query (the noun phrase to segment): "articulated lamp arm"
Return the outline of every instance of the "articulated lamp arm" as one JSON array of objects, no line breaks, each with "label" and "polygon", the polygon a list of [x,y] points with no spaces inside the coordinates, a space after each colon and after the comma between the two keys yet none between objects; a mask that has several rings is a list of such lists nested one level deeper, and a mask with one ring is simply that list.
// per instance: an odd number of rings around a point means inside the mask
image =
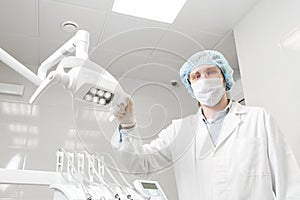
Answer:
[{"label": "articulated lamp arm", "polygon": [[43,80],[40,78],[17,60],[7,53],[7,52],[0,48],[0,61],[1,61],[21,75],[30,81],[34,84],[38,86],[42,83]]},{"label": "articulated lamp arm", "polygon": [[59,62],[65,57],[70,55],[70,54],[75,52],[76,57],[78,57],[84,59],[88,59],[89,38],[89,34],[88,32],[83,30],[79,30],[76,34],[75,36],[74,36],[44,61],[40,66],[38,70],[38,77],[43,80],[46,78],[47,71]]},{"label": "articulated lamp arm", "polygon": [[38,70],[38,77],[44,81],[42,83],[32,96],[29,101],[30,103],[34,103],[41,94],[54,83],[59,83],[64,85],[68,84],[71,79],[71,77],[62,70],[53,71],[46,77],[48,70],[50,69],[64,58],[75,51],[76,57],[84,59],[88,59],[89,37],[89,33],[83,30],[79,30],[73,37],[57,50],[42,63]]},{"label": "articulated lamp arm", "polygon": [[30,99],[30,103],[34,103],[37,98],[51,85],[55,83],[59,83],[66,84],[66,82],[70,81],[70,77],[63,71],[53,71],[46,77],[49,69],[50,69],[58,63],[65,57],[70,55],[70,54],[75,52],[76,57],[86,60],[88,59],[89,37],[89,32],[82,30],[80,30],[69,40],[57,50],[41,64],[38,70],[38,74],[36,75],[25,66],[2,49],[0,47],[0,60],[8,66],[15,70],[18,73],[30,81],[37,86],[39,86],[38,88]]},{"label": "articulated lamp arm", "polygon": [[[34,103],[42,93],[53,84],[62,84],[67,89],[71,91],[76,99],[85,102],[87,106],[95,106],[101,108],[108,108],[113,104],[126,101],[126,95],[116,79],[108,72],[97,64],[88,60],[89,36],[89,32],[82,30],[80,30],[68,41],[63,45],[42,63],[38,70],[38,74],[36,75],[23,65],[7,53],[0,48],[0,59],[9,66],[36,85],[39,86],[30,99],[30,103]],[[55,64],[59,63],[56,69],[48,74],[48,72]],[[71,68],[67,74],[65,70],[67,68]],[[75,56],[69,56],[69,54],[74,53],[75,51]]]},{"label": "articulated lamp arm", "polygon": [[76,57],[84,59],[88,59],[89,37],[89,32],[82,30],[80,30],[68,41],[49,57],[42,63],[38,70],[38,76],[31,71],[25,66],[5,51],[0,48],[0,61],[1,61],[34,84],[39,86],[46,77],[48,70],[62,60],[62,59],[70,54],[75,52]]}]

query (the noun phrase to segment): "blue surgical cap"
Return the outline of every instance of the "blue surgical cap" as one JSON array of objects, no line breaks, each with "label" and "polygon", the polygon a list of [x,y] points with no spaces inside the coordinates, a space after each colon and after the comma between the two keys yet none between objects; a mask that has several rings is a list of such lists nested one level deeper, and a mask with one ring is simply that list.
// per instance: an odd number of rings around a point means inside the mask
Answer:
[{"label": "blue surgical cap", "polygon": [[230,90],[234,83],[233,76],[233,71],[231,67],[225,57],[219,52],[212,50],[205,50],[197,53],[191,56],[183,65],[180,69],[180,77],[182,81],[185,85],[188,90],[189,93],[195,98],[194,94],[189,81],[188,79],[189,75],[194,68],[201,65],[205,64],[212,65],[216,66],[220,68],[225,79],[226,85],[226,91]]}]

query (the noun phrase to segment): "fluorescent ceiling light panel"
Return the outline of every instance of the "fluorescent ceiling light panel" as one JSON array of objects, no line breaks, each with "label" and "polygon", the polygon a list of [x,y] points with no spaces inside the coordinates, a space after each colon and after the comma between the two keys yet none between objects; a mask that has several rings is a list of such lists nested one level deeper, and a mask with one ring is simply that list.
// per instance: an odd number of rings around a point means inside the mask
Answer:
[{"label": "fluorescent ceiling light panel", "polygon": [[24,91],[24,85],[9,84],[7,83],[0,83],[0,94],[4,94],[13,95],[22,96]]},{"label": "fluorescent ceiling light panel", "polygon": [[169,23],[173,23],[174,20],[184,5],[186,1],[187,0],[115,0],[113,6],[112,11],[120,13],[148,19],[163,22]]}]

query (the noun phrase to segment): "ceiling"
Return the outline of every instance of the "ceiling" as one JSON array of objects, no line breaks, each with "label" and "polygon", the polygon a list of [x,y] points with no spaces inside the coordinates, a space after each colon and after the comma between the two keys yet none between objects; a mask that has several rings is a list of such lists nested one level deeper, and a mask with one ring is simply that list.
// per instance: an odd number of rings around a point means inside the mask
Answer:
[{"label": "ceiling", "polygon": [[[238,64],[232,28],[251,8],[258,0],[188,0],[174,22],[170,24],[119,14],[111,11],[113,0],[28,0],[24,1],[14,0],[0,0],[0,48],[5,50],[33,71],[36,72],[39,65],[58,48],[75,34],[62,31],[61,26],[64,21],[75,21],[81,29],[87,30],[90,34],[90,59],[105,68],[115,76],[152,81],[167,81],[178,78],[178,74],[168,72],[177,71],[185,60],[194,53],[202,49],[216,49],[222,51],[228,59],[234,69],[238,69]],[[23,79],[16,73],[5,74],[8,70],[1,66],[0,82],[27,84],[27,80]],[[235,73],[235,78],[239,79],[239,73]]]}]

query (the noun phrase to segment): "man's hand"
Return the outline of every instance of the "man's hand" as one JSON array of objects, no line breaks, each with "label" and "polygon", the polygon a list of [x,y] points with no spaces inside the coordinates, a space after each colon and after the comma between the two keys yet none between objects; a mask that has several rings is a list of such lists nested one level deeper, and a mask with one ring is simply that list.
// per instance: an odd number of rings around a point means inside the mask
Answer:
[{"label": "man's hand", "polygon": [[127,98],[127,106],[125,103],[121,103],[113,107],[113,114],[115,118],[121,126],[122,128],[127,129],[132,128],[135,126],[136,122],[135,123],[134,108],[134,103],[132,98]]}]

